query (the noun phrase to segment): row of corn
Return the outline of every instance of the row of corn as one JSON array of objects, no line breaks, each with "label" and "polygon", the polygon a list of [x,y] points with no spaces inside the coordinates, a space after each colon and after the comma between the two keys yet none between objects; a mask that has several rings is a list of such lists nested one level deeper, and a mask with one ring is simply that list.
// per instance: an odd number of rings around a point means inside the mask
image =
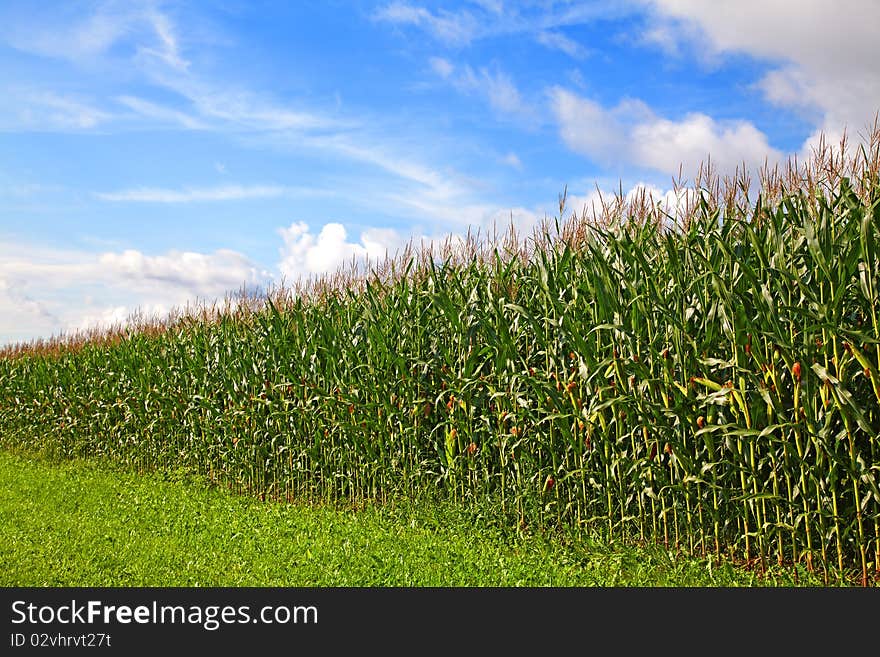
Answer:
[{"label": "row of corn", "polygon": [[878,319],[880,185],[871,171],[858,185],[841,176],[834,186],[789,189],[751,205],[699,195],[686,223],[666,222],[658,209],[601,223],[574,215],[571,223],[514,246],[470,245],[453,255],[409,254],[345,285],[316,284],[306,293],[278,290],[266,298],[95,339],[6,350],[0,358],[0,445],[70,457],[101,457],[143,468],[187,468],[246,493],[285,500],[373,500],[450,498],[495,509],[501,518],[532,527],[570,527],[678,546],[691,554],[722,553],[757,563],[799,564],[839,576],[855,574],[867,583],[880,568],[880,323]]}]

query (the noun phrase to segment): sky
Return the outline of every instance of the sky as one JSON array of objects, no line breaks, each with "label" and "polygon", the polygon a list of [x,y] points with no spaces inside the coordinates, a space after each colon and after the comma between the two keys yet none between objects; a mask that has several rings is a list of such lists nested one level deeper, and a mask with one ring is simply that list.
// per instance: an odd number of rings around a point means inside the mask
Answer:
[{"label": "sky", "polygon": [[209,302],[244,288],[259,290],[329,273],[352,262],[377,261],[408,244],[514,225],[522,232],[559,213],[558,196],[567,189],[569,211],[586,209],[599,193],[647,191],[660,202],[672,199],[675,179],[690,182],[707,156],[721,174],[807,156],[822,133],[830,141],[866,133],[880,107],[880,3],[873,0],[708,2],[697,0],[554,1],[466,0],[439,3],[414,0],[283,2],[233,0],[216,2],[5,0],[0,1],[0,346],[120,323],[133,313],[157,317],[189,303]]}]

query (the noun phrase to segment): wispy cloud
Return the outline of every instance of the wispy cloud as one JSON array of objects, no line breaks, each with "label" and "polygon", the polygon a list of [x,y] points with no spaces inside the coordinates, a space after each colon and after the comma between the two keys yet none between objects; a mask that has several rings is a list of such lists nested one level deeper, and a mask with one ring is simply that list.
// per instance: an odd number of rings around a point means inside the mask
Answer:
[{"label": "wispy cloud", "polygon": [[531,118],[535,117],[535,111],[523,98],[511,77],[506,73],[499,70],[491,71],[485,68],[480,68],[478,75],[467,66],[464,73],[463,84],[469,88],[481,90],[486,96],[491,106],[504,114],[518,116],[524,118]]},{"label": "wispy cloud", "polygon": [[218,187],[202,188],[186,188],[178,190],[173,189],[144,187],[122,190],[114,192],[99,192],[94,194],[99,200],[114,202],[177,203],[231,201],[244,199],[273,198],[280,197],[295,190],[280,186],[270,185],[243,186],[238,185],[227,185]]},{"label": "wispy cloud", "polygon": [[6,87],[6,101],[0,109],[0,130],[17,131],[72,131],[76,132],[94,129],[112,119],[113,115],[109,112],[98,108],[89,100],[68,94],[61,94],[51,91]]},{"label": "wispy cloud", "polygon": [[335,152],[347,158],[370,164],[398,178],[394,184],[389,183],[384,189],[369,188],[360,199],[360,203],[374,204],[386,212],[413,220],[429,219],[456,226],[482,222],[497,206],[490,203],[476,203],[472,201],[476,182],[447,167],[441,169],[402,153],[406,152],[405,146],[384,142],[371,134],[339,135],[316,137],[305,141],[303,145],[327,152]]},{"label": "wispy cloud", "polygon": [[[78,3],[70,3],[37,18],[33,13],[17,13],[7,16],[7,24],[0,28],[0,42],[22,52],[43,57],[66,60],[81,70],[100,71],[102,77],[109,72],[124,71],[126,76],[141,75],[146,71],[185,73],[190,65],[183,56],[177,27],[168,14],[162,11],[158,3],[101,2],[91,12],[83,12]],[[122,117],[101,97],[85,99],[80,94],[57,90],[58,84],[54,82],[39,89],[35,83],[26,88],[8,88],[3,91],[8,101],[0,110],[0,130],[82,131],[102,127]],[[143,116],[174,122],[187,128],[198,127],[198,121],[182,113],[172,111],[140,98],[125,94],[118,101]]]},{"label": "wispy cloud", "polygon": [[[22,37],[18,44],[56,57],[103,57],[102,64],[109,70],[122,70],[161,92],[161,101],[145,89],[114,94],[107,110],[81,104],[80,112],[67,119],[64,125],[90,125],[107,129],[128,127],[134,121],[151,128],[162,127],[209,131],[252,148],[286,149],[300,153],[305,149],[346,161],[366,164],[394,177],[383,186],[389,191],[371,193],[377,202],[394,202],[396,207],[382,208],[401,217],[417,209],[405,199],[416,198],[437,203],[438,209],[429,216],[442,218],[473,216],[472,190],[459,173],[434,163],[436,159],[423,148],[414,156],[411,143],[425,143],[410,129],[401,129],[392,116],[361,111],[354,115],[343,115],[339,106],[316,107],[295,98],[285,99],[238,82],[213,80],[186,62],[181,42],[182,26],[175,24],[172,14],[153,5],[135,10],[101,5],[90,19],[73,19],[71,31],[82,34],[83,45],[69,50],[52,50],[46,44],[61,38],[59,25],[31,26],[31,38]],[[188,203],[267,198],[310,193],[306,190],[270,185],[171,188],[147,184],[135,188],[98,190],[92,196],[105,202],[158,203]],[[483,95],[500,114],[517,118],[527,117],[530,110],[510,76],[499,70],[462,68],[458,82]],[[387,4],[384,14],[388,19],[426,21],[442,32],[448,18],[450,34],[469,21],[442,12],[422,11],[404,3]],[[344,189],[358,188],[361,183],[350,179]],[[48,125],[43,118],[33,122]]]},{"label": "wispy cloud", "polygon": [[476,70],[469,65],[458,67],[448,60],[440,57],[429,58],[429,67],[440,77],[449,82],[460,92],[481,96],[501,115],[534,123],[540,116],[534,107],[524,99],[517,86],[509,74],[503,71],[497,65],[493,68],[481,67]]},{"label": "wispy cloud", "polygon": [[500,161],[505,164],[518,170],[521,170],[523,166],[521,161],[517,154],[513,152],[508,152]]},{"label": "wispy cloud", "polygon": [[180,39],[173,21],[153,3],[105,2],[97,5],[89,15],[82,18],[73,2],[54,15],[18,19],[15,23],[0,31],[0,40],[20,51],[82,63],[93,61],[120,44],[130,44],[137,57],[157,59],[175,70],[186,70],[189,65],[181,53]]},{"label": "wispy cloud", "polygon": [[[116,101],[145,117],[175,123],[187,129],[210,127],[219,131],[240,130],[311,130],[343,127],[323,113],[305,110],[269,100],[258,94],[225,81],[212,83],[192,71],[190,63],[185,57],[181,29],[171,13],[156,3],[105,2],[100,4],[84,19],[74,7],[52,13],[43,21],[18,17],[12,24],[0,29],[0,40],[24,52],[99,66],[100,70],[112,72],[171,91],[184,99],[192,110],[185,112],[132,93],[117,94]],[[70,117],[66,122],[81,127],[90,127],[107,118],[105,114],[63,95],[47,93],[43,99],[37,97],[31,100],[66,110]]]},{"label": "wispy cloud", "polygon": [[215,130],[231,133],[252,132],[279,132],[302,135],[309,133],[351,129],[357,125],[357,121],[345,120],[336,117],[333,110],[313,110],[297,106],[292,102],[278,102],[262,94],[228,83],[213,83],[190,74],[182,75],[172,72],[154,72],[149,76],[152,82],[178,95],[190,104],[197,120]]},{"label": "wispy cloud", "polygon": [[431,57],[429,60],[429,65],[434,72],[440,77],[447,80],[452,74],[455,69],[454,65],[447,59],[440,57]]},{"label": "wispy cloud", "polygon": [[501,15],[505,11],[504,0],[471,0],[473,3],[478,5],[490,13],[496,15]]},{"label": "wispy cloud", "polygon": [[558,50],[575,59],[584,59],[588,54],[587,49],[579,43],[558,31],[545,30],[538,33],[536,37],[537,42],[548,48]]},{"label": "wispy cloud", "polygon": [[182,111],[162,106],[144,99],[132,96],[125,95],[117,97],[117,101],[135,112],[141,117],[151,118],[161,122],[180,126],[187,129],[196,130],[207,129],[207,124],[200,120]]},{"label": "wispy cloud", "polygon": [[478,30],[479,25],[477,19],[467,10],[456,12],[448,11],[441,9],[435,13],[423,7],[415,6],[406,2],[397,1],[386,5],[378,10],[373,17],[377,20],[397,24],[406,24],[418,26],[427,30],[436,38],[451,45],[466,45],[473,39]]},{"label": "wispy cloud", "polygon": [[8,184],[4,184],[0,181],[0,197],[15,198],[22,199],[38,197],[42,195],[50,194],[65,190],[62,186],[28,182],[12,182]]},{"label": "wispy cloud", "polygon": [[554,0],[526,3],[504,3],[493,0],[476,0],[471,6],[454,10],[439,9],[435,12],[410,2],[396,1],[385,5],[374,13],[374,19],[398,26],[410,26],[421,30],[445,45],[459,47],[469,45],[478,40],[501,36],[531,35],[537,39],[543,34],[549,43],[543,44],[562,50],[578,50],[572,47],[577,44],[559,32],[561,28],[590,24],[603,19],[617,18],[633,13],[637,0],[611,3],[598,0],[583,0],[572,2],[568,0]]},{"label": "wispy cloud", "polygon": [[[65,7],[66,11],[55,22],[50,18],[44,21],[37,21],[34,17],[7,24],[6,29],[0,31],[0,38],[11,47],[28,53],[77,61],[97,56],[109,50],[115,43],[129,32],[131,19],[128,14],[107,11],[106,7],[83,19],[73,16],[74,12],[72,7]],[[66,38],[59,38],[59,32],[64,29]]]},{"label": "wispy cloud", "polygon": [[146,11],[145,19],[155,32],[156,40],[156,46],[142,46],[139,51],[143,54],[152,55],[157,57],[173,69],[184,71],[189,68],[189,62],[182,57],[176,27],[167,15],[153,8]]}]

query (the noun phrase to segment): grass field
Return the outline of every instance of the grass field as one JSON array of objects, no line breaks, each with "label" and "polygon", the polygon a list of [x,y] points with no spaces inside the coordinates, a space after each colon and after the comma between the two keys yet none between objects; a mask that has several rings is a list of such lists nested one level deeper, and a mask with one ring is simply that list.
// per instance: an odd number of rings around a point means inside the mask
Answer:
[{"label": "grass field", "polygon": [[0,451],[0,550],[2,586],[618,586],[726,586],[819,584],[818,580],[794,580],[792,571],[764,578],[730,565],[684,558],[660,548],[637,548],[590,542],[568,543],[560,537],[520,536],[498,527],[488,526],[459,507],[336,509],[312,505],[265,503],[162,474],[136,474],[86,461],[50,462]]}]

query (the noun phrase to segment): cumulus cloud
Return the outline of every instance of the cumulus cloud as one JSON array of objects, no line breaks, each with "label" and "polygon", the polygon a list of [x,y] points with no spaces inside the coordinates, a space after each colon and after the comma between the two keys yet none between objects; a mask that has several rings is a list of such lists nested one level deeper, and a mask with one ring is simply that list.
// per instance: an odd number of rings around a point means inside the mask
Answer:
[{"label": "cumulus cloud", "polygon": [[306,222],[296,222],[278,231],[285,243],[280,251],[281,259],[278,268],[286,280],[294,280],[330,273],[353,264],[359,269],[368,263],[375,264],[395,255],[397,251],[406,245],[406,240],[394,230],[371,228],[362,232],[359,241],[353,242],[348,240],[347,230],[342,224],[334,222],[325,224],[317,234],[313,234]]},{"label": "cumulus cloud", "polygon": [[[648,0],[656,19],[662,21],[662,32],[667,43],[692,42],[710,56],[728,53],[743,53],[775,63],[773,68],[754,83],[773,105],[818,115],[817,133],[821,130],[833,137],[840,134],[845,125],[851,132],[862,130],[880,108],[880,41],[877,37],[877,27],[880,23],[880,3],[863,0],[843,0],[832,3],[821,0],[803,0],[795,6],[785,0],[744,0],[734,3],[707,3],[700,0]],[[815,133],[805,142],[805,148],[816,140]]]},{"label": "cumulus cloud", "polygon": [[244,285],[255,287],[262,286],[271,278],[269,273],[256,267],[246,256],[232,250],[222,249],[210,254],[172,251],[162,256],[148,256],[137,250],[126,250],[120,253],[105,253],[97,260],[101,269],[123,280],[129,281],[137,285],[153,287],[157,284],[177,288],[198,296],[214,298],[219,297]]},{"label": "cumulus cloud", "polygon": [[657,116],[648,106],[639,100],[626,99],[611,109],[559,87],[553,87],[549,94],[563,141],[572,149],[606,165],[628,164],[651,169],[672,175],[677,173],[680,165],[693,176],[699,165],[709,157],[719,171],[731,172],[743,162],[750,167],[761,166],[765,160],[778,161],[783,155],[770,145],[765,135],[748,121],[717,121],[703,113],[691,113],[676,121]]},{"label": "cumulus cloud", "polygon": [[25,341],[36,335],[51,333],[59,323],[58,318],[53,315],[45,305],[21,292],[20,287],[10,281],[0,277],[0,343]]},{"label": "cumulus cloud", "polygon": [[229,250],[219,250],[212,253],[172,252],[160,255],[148,255],[136,250],[96,253],[74,250],[51,249],[20,243],[0,242],[0,343],[16,342],[68,332],[83,328],[116,324],[136,312],[146,316],[163,315],[173,308],[196,302],[212,302],[237,293],[244,287],[251,291],[267,287],[273,281],[270,272],[261,269],[240,253]]},{"label": "cumulus cloud", "polygon": [[162,304],[148,304],[135,307],[120,305],[98,308],[93,311],[68,320],[64,325],[64,333],[68,334],[96,329],[100,330],[124,326],[133,319],[160,320],[165,317],[171,312],[171,308]]}]

